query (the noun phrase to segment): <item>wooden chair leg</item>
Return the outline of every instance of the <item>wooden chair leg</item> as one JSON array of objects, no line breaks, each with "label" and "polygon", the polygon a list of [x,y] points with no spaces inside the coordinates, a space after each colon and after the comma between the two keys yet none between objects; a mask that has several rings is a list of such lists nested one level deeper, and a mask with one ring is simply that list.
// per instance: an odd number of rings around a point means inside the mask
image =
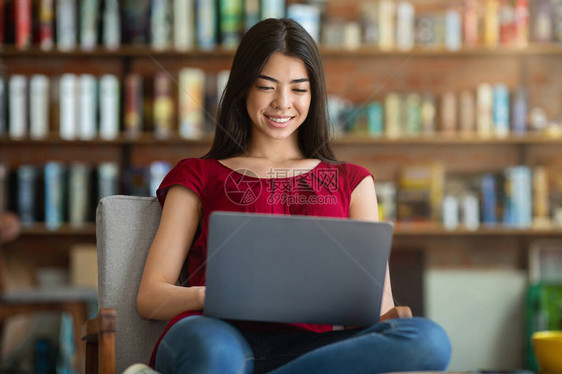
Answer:
[{"label": "wooden chair leg", "polygon": [[98,341],[94,342],[86,342],[86,355],[85,370],[85,374],[98,374]]},{"label": "wooden chair leg", "polygon": [[64,309],[69,313],[70,313],[73,319],[74,338],[75,350],[76,353],[74,362],[76,370],[76,372],[81,374],[85,372],[85,366],[84,362],[85,354],[85,343],[81,339],[81,328],[87,319],[87,303],[83,301],[79,301],[75,302],[69,302],[65,304]]}]

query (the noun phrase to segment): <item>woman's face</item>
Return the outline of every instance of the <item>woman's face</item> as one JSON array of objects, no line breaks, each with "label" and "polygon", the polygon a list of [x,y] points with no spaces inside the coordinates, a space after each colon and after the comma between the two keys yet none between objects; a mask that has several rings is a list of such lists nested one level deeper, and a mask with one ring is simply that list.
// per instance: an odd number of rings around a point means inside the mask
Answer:
[{"label": "woman's face", "polygon": [[297,58],[289,57],[280,53],[276,53],[271,56],[254,84],[250,89],[246,99],[247,110],[252,122],[252,133],[259,132],[263,135],[276,139],[283,139],[293,135],[298,135],[295,131],[305,120],[308,114],[311,100],[310,83],[306,68],[303,62]]}]

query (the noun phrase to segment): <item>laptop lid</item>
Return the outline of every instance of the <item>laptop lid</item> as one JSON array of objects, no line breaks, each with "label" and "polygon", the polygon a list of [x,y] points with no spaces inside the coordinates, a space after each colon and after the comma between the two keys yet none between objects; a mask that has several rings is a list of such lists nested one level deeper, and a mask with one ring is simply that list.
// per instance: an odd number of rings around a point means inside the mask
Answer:
[{"label": "laptop lid", "polygon": [[225,319],[276,322],[327,324],[363,326],[374,324],[379,321],[386,267],[392,243],[393,224],[385,222],[373,222],[334,218],[303,216],[292,216],[216,211],[210,216],[206,270],[206,295],[204,315]]}]

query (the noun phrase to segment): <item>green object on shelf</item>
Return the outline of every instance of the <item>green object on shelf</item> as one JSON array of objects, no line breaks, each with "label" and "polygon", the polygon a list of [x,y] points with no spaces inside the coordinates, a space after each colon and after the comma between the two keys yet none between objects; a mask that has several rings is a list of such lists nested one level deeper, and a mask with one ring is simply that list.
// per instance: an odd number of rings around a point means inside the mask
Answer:
[{"label": "green object on shelf", "polygon": [[532,334],[537,331],[554,330],[558,330],[562,329],[562,283],[536,283],[529,286],[526,297],[525,314],[525,364],[526,368],[534,371],[538,371],[538,367],[533,350],[531,339]]}]

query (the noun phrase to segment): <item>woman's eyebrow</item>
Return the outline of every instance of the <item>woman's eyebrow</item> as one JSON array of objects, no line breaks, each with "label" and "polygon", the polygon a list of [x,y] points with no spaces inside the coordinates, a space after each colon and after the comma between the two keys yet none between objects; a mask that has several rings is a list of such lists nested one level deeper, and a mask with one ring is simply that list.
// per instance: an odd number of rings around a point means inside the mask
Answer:
[{"label": "woman's eyebrow", "polygon": [[[260,75],[257,77],[266,80],[271,81],[275,83],[279,83],[280,82],[276,79],[275,78],[264,75]],[[297,79],[291,80],[290,83],[296,83],[309,82],[309,79],[307,78],[299,78]]]}]

